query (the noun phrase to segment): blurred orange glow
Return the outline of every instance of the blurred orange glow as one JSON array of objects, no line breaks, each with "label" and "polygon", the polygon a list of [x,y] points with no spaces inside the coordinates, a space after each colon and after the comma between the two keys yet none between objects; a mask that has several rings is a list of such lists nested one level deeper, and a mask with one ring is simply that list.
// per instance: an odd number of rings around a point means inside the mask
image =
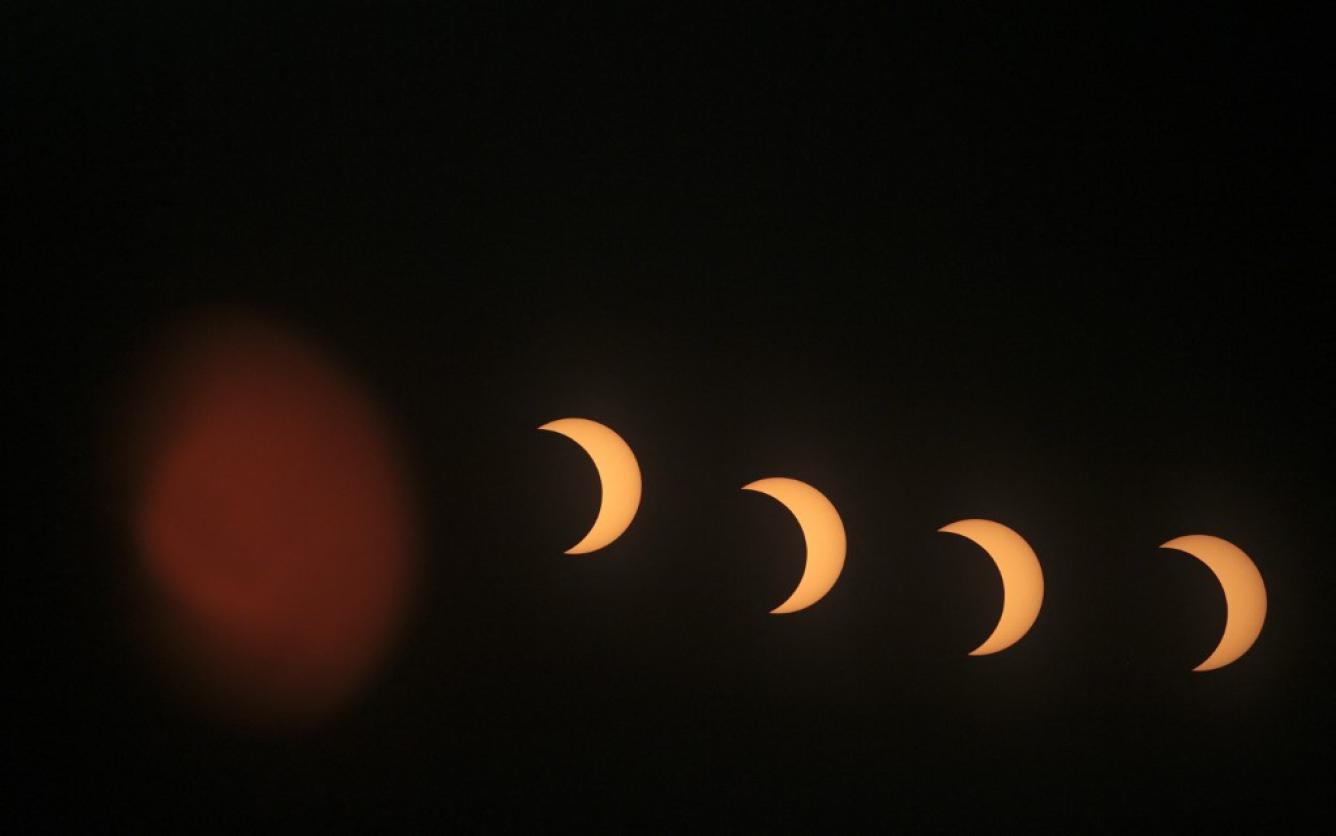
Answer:
[{"label": "blurred orange glow", "polygon": [[1195,557],[1207,565],[1217,577],[1225,595],[1227,610],[1226,625],[1218,646],[1194,671],[1208,671],[1223,667],[1235,661],[1249,650],[1260,634],[1267,612],[1267,595],[1262,576],[1249,556],[1231,542],[1209,535],[1187,535],[1164,543],[1161,547],[1182,551]]},{"label": "blurred orange glow", "polygon": [[231,318],[206,322],[178,341],[136,409],[138,446],[132,526],[152,607],[154,634],[177,678],[205,702],[238,720],[302,724],[322,717],[354,695],[381,657],[400,617],[412,574],[414,529],[406,487],[383,424],[368,401],[311,347],[269,325]]},{"label": "blurred orange glow", "polygon": [[1033,625],[1041,609],[1044,590],[1043,574],[1038,558],[1027,542],[1013,530],[996,522],[980,519],[968,519],[943,527],[938,531],[963,536],[982,548],[994,560],[1003,581],[1003,608],[994,632],[969,655],[986,655],[1004,650],[1020,640]]},{"label": "blurred orange glow", "polygon": [[581,541],[567,550],[565,554],[584,554],[604,548],[622,535],[632,522],[638,509],[642,488],[639,466],[629,445],[616,433],[602,424],[584,418],[566,418],[544,424],[538,429],[562,434],[583,448],[593,461],[600,478],[602,497],[599,512],[592,527]]},{"label": "blurred orange glow", "polygon": [[794,479],[782,477],[773,477],[756,481],[747,485],[742,489],[763,493],[777,500],[789,510],[797,520],[804,536],[807,552],[804,573],[798,585],[787,600],[770,613],[775,614],[793,613],[811,606],[823,598],[835,584],[843,568],[846,551],[846,535],[839,513],[826,497],[810,485]]}]

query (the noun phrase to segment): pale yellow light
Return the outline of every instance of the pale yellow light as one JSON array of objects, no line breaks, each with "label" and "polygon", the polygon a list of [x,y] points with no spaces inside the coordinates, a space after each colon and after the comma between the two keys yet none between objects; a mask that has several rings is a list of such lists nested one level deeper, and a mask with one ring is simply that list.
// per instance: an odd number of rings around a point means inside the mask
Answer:
[{"label": "pale yellow light", "polygon": [[1025,540],[1013,530],[999,523],[982,519],[967,519],[942,527],[939,531],[963,536],[982,548],[995,563],[1003,581],[1003,607],[999,620],[991,635],[969,655],[987,655],[1006,649],[1022,638],[1034,624],[1042,605],[1044,586],[1042,570],[1036,554]]},{"label": "pale yellow light", "polygon": [[581,541],[566,551],[565,554],[584,554],[606,547],[624,533],[634,519],[640,501],[642,487],[640,470],[633,452],[621,437],[605,425],[584,418],[566,418],[543,424],[539,429],[560,434],[577,443],[592,459],[600,479],[602,494],[599,512],[592,527]]},{"label": "pale yellow light", "polygon": [[1161,547],[1178,550],[1192,555],[1208,566],[1216,576],[1224,592],[1227,610],[1225,629],[1217,647],[1194,671],[1208,671],[1228,665],[1248,651],[1261,632],[1267,609],[1266,589],[1261,574],[1249,556],[1231,542],[1209,535],[1187,535],[1165,542]]},{"label": "pale yellow light", "polygon": [[835,584],[843,568],[846,550],[846,535],[841,519],[836,509],[825,496],[808,484],[791,478],[776,477],[759,480],[744,486],[742,490],[750,490],[765,494],[779,501],[794,515],[803,533],[806,546],[806,562],[803,576],[791,596],[771,613],[776,614],[792,613],[806,608],[821,600]]}]

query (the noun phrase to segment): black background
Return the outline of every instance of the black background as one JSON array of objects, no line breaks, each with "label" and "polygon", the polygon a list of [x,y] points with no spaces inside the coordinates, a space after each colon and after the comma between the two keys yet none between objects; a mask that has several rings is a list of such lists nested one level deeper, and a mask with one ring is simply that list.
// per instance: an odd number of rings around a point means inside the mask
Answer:
[{"label": "black background", "polygon": [[[497,10],[449,5],[249,11],[59,7],[9,12],[9,151],[19,257],[8,282],[15,454],[36,453],[10,540],[18,771],[26,778],[6,816],[45,826],[247,829],[324,824],[391,829],[819,829],[901,823],[920,829],[1206,829],[1239,822],[1302,829],[1330,811],[1330,551],[1331,315],[1323,243],[1331,216],[1314,208],[1331,156],[1317,135],[1324,47],[1314,20],[1204,8],[1179,18],[1151,11],[928,9],[793,13],[769,4],[702,16],[668,5],[615,10]],[[104,470],[118,396],[140,350],[180,317],[222,306],[272,316],[331,350],[393,416],[415,471],[429,546],[411,620],[382,674],[345,713],[315,732],[275,736],[230,729],[174,699],[142,659],[128,625],[130,552]],[[636,449],[646,480],[640,515],[619,542],[588,557],[563,556],[591,520],[598,480],[577,446],[533,428],[571,414],[607,422]],[[995,569],[970,543],[934,531],[972,515],[1003,521],[1030,540],[1045,565],[1047,599],[1032,633],[996,657],[966,656],[989,632],[1002,598]],[[771,474],[808,480],[841,509],[851,545],[843,577],[823,602],[797,615],[768,616],[802,573],[801,535],[782,507],[739,486]],[[1221,591],[1204,565],[1157,544],[1186,533],[1216,533],[1252,554],[1268,584],[1270,615],[1256,647],[1232,667],[1196,675],[1225,621]]]}]

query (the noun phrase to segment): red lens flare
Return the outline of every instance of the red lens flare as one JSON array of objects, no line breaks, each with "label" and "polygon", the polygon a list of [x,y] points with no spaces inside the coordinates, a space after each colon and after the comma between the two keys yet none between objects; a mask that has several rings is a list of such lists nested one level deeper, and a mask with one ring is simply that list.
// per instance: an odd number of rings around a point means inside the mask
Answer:
[{"label": "red lens flare", "polygon": [[408,487],[385,423],[355,386],[314,348],[270,324],[234,317],[201,323],[176,339],[135,412],[135,453],[131,528],[150,601],[149,622],[171,671],[194,694],[234,719],[300,725],[328,716],[359,690],[384,654],[401,619],[415,565],[415,529]]}]

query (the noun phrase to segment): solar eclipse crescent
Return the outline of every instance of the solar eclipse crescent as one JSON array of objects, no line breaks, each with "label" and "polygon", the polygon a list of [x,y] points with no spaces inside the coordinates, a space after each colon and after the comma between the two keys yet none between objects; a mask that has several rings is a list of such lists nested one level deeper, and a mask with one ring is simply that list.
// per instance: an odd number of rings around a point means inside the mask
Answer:
[{"label": "solar eclipse crescent", "polygon": [[640,501],[642,487],[639,466],[629,445],[616,433],[605,425],[583,418],[566,418],[544,424],[537,429],[557,433],[574,441],[591,457],[599,475],[602,492],[601,504],[595,522],[582,540],[567,550],[565,554],[585,554],[604,548],[621,536],[633,521]]},{"label": "solar eclipse crescent", "polygon": [[775,477],[758,480],[746,485],[742,489],[766,494],[783,504],[796,518],[803,533],[806,546],[806,562],[803,575],[798,585],[787,600],[770,613],[775,614],[793,613],[811,606],[823,598],[837,581],[843,567],[846,551],[846,536],[840,516],[831,502],[816,489],[806,483],[790,478]]},{"label": "solar eclipse crescent", "polygon": [[1267,600],[1265,585],[1258,569],[1249,556],[1231,542],[1209,535],[1187,535],[1165,542],[1161,547],[1181,551],[1191,555],[1207,565],[1216,576],[1224,592],[1227,610],[1226,625],[1218,645],[1209,657],[1192,670],[1200,672],[1217,669],[1232,663],[1249,650],[1260,634],[1266,616]]},{"label": "solar eclipse crescent", "polygon": [[993,633],[969,655],[986,655],[1002,651],[1019,641],[1029,630],[1037,618],[1042,604],[1044,587],[1042,570],[1036,554],[1025,540],[1013,530],[999,523],[982,519],[966,519],[943,527],[938,531],[963,536],[982,548],[995,563],[1003,581],[1003,609]]}]

